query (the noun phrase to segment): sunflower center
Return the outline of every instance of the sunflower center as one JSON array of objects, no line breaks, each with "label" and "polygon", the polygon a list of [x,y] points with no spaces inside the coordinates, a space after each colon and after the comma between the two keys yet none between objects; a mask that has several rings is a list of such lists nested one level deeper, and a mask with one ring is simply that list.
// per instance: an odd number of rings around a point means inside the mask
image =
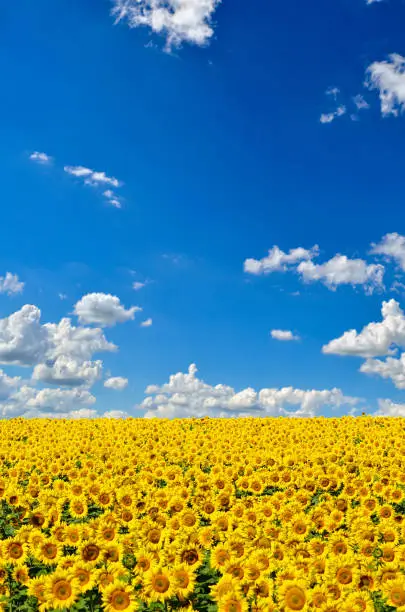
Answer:
[{"label": "sunflower center", "polygon": [[402,587],[398,586],[396,586],[391,589],[390,594],[391,601],[396,605],[394,606],[401,606],[405,604],[405,591]]},{"label": "sunflower center", "polygon": [[94,544],[90,544],[86,546],[85,547],[83,551],[83,558],[87,561],[94,561],[98,558],[100,551],[99,547]]},{"label": "sunflower center", "polygon": [[57,580],[54,584],[52,590],[54,597],[59,600],[64,601],[68,599],[72,594],[72,589],[70,583],[66,580]]},{"label": "sunflower center", "polygon": [[306,603],[306,599],[305,592],[300,587],[294,586],[287,590],[285,598],[285,602],[287,607],[293,610],[299,610],[303,609]]},{"label": "sunflower center", "polygon": [[111,598],[111,605],[114,610],[124,610],[129,607],[130,603],[130,598],[128,594],[124,591],[117,590],[112,593]]},{"label": "sunflower center", "polygon": [[176,573],[176,578],[178,583],[181,588],[185,588],[188,586],[189,582],[189,578],[188,574],[184,571],[180,571]]},{"label": "sunflower center", "polygon": [[156,592],[160,593],[164,593],[169,589],[170,583],[167,577],[163,574],[157,574],[154,578],[153,583],[153,587]]},{"label": "sunflower center", "polygon": [[350,569],[344,567],[339,569],[336,575],[337,581],[341,584],[348,584],[353,581],[352,580],[352,573]]},{"label": "sunflower center", "polygon": [[21,544],[17,543],[12,543],[14,544],[11,544],[8,550],[9,550],[9,556],[14,559],[16,559],[20,558],[23,554],[23,548]]}]

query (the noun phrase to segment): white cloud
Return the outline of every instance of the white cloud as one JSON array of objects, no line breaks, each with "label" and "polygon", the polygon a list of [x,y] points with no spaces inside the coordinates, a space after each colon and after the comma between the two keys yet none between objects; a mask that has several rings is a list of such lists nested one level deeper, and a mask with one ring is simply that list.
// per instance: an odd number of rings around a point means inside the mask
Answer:
[{"label": "white cloud", "polygon": [[273,338],[280,341],[291,341],[298,340],[300,339],[298,335],[294,335],[290,330],[285,330],[273,329],[270,333],[272,338]]},{"label": "white cloud", "polygon": [[126,388],[128,384],[128,379],[123,377],[111,377],[107,379],[106,379],[104,383],[104,387],[120,391]]},{"label": "white cloud", "polygon": [[370,375],[374,374],[386,379],[390,379],[398,389],[405,389],[405,353],[402,353],[399,358],[387,357],[385,361],[377,359],[368,359],[361,365],[360,370],[363,373],[370,374]]},{"label": "white cloud", "polygon": [[191,43],[202,46],[208,43],[213,34],[212,17],[221,0],[113,0],[114,7],[113,12],[117,21],[126,20],[130,27],[148,26],[153,31],[165,36],[167,48],[178,47],[184,42]]},{"label": "white cloud", "polygon": [[394,232],[395,233],[389,233],[384,236],[378,244],[373,243],[372,245],[371,254],[383,255],[389,259],[394,259],[399,264],[403,271],[405,271],[405,236],[399,234]]},{"label": "white cloud", "polygon": [[315,264],[311,261],[304,261],[300,263],[297,270],[305,282],[317,281],[321,281],[330,289],[334,289],[339,285],[343,284],[358,285],[363,285],[368,292],[372,293],[375,288],[383,288],[383,283],[384,267],[379,264],[367,264],[363,259],[350,259],[343,255],[338,254],[323,264]]},{"label": "white cloud", "polygon": [[353,101],[356,107],[359,111],[362,110],[366,110],[370,108],[370,106],[368,103],[361,94],[359,94],[353,97]]},{"label": "white cloud", "polygon": [[[214,386],[209,385],[196,377],[197,369],[193,363],[189,368],[187,374],[179,373],[170,376],[169,382],[161,386],[152,385],[147,388],[145,392],[148,396],[138,408],[146,411],[145,417],[177,418],[210,416],[215,417],[260,416],[315,416],[322,407],[328,406],[334,408],[345,406],[356,406],[360,400],[353,397],[345,397],[340,389],[322,390],[303,390],[290,387],[279,389],[263,389],[257,393],[252,387],[237,392],[231,387],[221,384]],[[288,410],[287,407],[299,407],[295,410]]]},{"label": "white cloud", "polygon": [[62,355],[67,355],[74,359],[84,361],[90,359],[94,353],[115,351],[117,348],[113,343],[108,342],[100,328],[94,328],[79,326],[73,326],[69,318],[62,318],[59,323],[48,323],[43,326],[48,335],[48,349],[46,355],[47,359],[55,359]]},{"label": "white cloud", "polygon": [[0,293],[6,293],[7,295],[11,295],[19,293],[22,293],[25,283],[20,281],[18,275],[7,272],[5,277],[0,277]]},{"label": "white cloud", "polygon": [[33,371],[32,379],[51,384],[73,387],[78,386],[85,386],[90,387],[101,377],[102,371],[102,360],[92,361],[80,361],[71,357],[72,356],[62,354],[55,359],[36,365]]},{"label": "white cloud", "polygon": [[361,332],[357,333],[354,329],[347,331],[340,337],[333,340],[323,347],[323,352],[329,354],[360,356],[366,358],[389,355],[395,352],[392,348],[394,344],[401,347],[405,347],[405,319],[404,314],[397,301],[391,300],[383,302],[381,311],[383,320],[380,322],[372,322],[365,326]]},{"label": "white cloud", "polygon": [[11,377],[6,374],[1,368],[0,370],[0,401],[3,401],[9,397],[21,383],[21,377]]},{"label": "white cloud", "polygon": [[388,61],[375,62],[370,65],[367,70],[367,80],[366,84],[369,88],[378,90],[381,104],[381,112],[383,116],[392,115],[396,116],[405,109],[405,58],[398,54],[391,54]]},{"label": "white cloud", "polygon": [[81,166],[65,166],[64,171],[71,175],[79,178],[83,178],[85,183],[93,186],[104,185],[110,185],[114,187],[120,187],[122,183],[114,177],[110,177],[105,174],[105,172],[95,171],[91,169]]},{"label": "white cloud", "polygon": [[140,324],[141,327],[148,327],[152,326],[153,322],[152,318],[149,318],[144,321],[143,320]]},{"label": "white cloud", "polygon": [[103,192],[103,195],[107,200],[110,205],[121,210],[122,206],[120,198],[110,189]]},{"label": "white cloud", "polygon": [[[32,387],[25,385],[20,388],[3,402],[0,403],[0,414],[4,417],[26,416],[29,417],[41,416],[50,417],[57,413],[63,413],[66,415],[72,411],[73,415],[77,410],[81,410],[80,406],[88,406],[94,404],[96,399],[89,391],[82,389],[70,389],[66,390],[45,388],[38,391]],[[58,414],[60,418],[64,418],[62,414]]]},{"label": "white cloud", "polygon": [[135,281],[132,286],[135,291],[137,291],[145,287],[146,285],[146,283],[145,282]]},{"label": "white cloud", "polygon": [[259,260],[250,258],[245,260],[244,265],[244,271],[248,273],[257,275],[264,274],[268,274],[277,271],[284,271],[301,261],[310,260],[318,255],[319,251],[319,247],[316,245],[308,250],[301,247],[291,249],[287,254],[276,246],[272,247],[269,251],[267,256]]},{"label": "white cloud", "polygon": [[126,310],[120,302],[119,298],[110,294],[98,293],[91,293],[82,297],[76,304],[74,308],[75,314],[79,317],[79,321],[85,323],[95,323],[104,326],[111,326],[134,319],[135,313],[142,310],[140,307],[134,306]]},{"label": "white cloud", "polygon": [[130,416],[127,412],[118,410],[112,410],[110,411],[104,412],[103,417],[104,418],[114,418],[112,419],[126,418]]},{"label": "white cloud", "polygon": [[393,417],[405,417],[405,404],[399,404],[395,403],[388,399],[378,399],[379,409],[372,416]]},{"label": "white cloud", "polygon": [[340,93],[340,89],[334,85],[326,90],[325,94],[331,96],[336,100],[339,93]]},{"label": "white cloud", "polygon": [[39,163],[46,164],[51,162],[52,161],[52,157],[43,152],[40,152],[36,151],[31,154],[30,155],[30,159]]},{"label": "white cloud", "polygon": [[41,312],[36,306],[30,305],[25,305],[18,311],[7,317],[0,320],[0,363],[4,364],[25,365],[29,366],[38,363],[44,359],[48,345],[48,336],[46,331],[40,322]]},{"label": "white cloud", "polygon": [[321,114],[320,118],[320,122],[324,124],[326,123],[330,123],[336,119],[337,118],[342,116],[346,114],[347,109],[345,105],[341,105],[337,107],[335,111],[329,113],[325,113]]}]

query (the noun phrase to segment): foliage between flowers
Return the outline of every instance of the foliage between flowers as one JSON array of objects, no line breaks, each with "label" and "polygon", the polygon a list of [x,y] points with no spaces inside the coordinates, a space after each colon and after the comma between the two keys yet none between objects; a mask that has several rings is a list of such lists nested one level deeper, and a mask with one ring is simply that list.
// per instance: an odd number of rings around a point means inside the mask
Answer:
[{"label": "foliage between flowers", "polygon": [[0,422],[0,610],[28,612],[54,610],[90,611],[193,612],[285,612],[292,610],[319,612],[405,611],[405,420],[363,417],[335,419],[260,419],[126,420],[62,421],[18,419]]}]

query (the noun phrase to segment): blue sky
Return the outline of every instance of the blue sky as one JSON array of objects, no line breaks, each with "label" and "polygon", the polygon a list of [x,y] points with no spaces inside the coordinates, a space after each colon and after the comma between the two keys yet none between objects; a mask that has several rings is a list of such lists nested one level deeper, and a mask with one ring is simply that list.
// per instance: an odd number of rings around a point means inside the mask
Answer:
[{"label": "blue sky", "polygon": [[[147,412],[165,416],[233,415],[232,390],[219,399],[211,386],[228,385],[238,392],[245,388],[300,391],[340,389],[344,396],[364,400],[311,405],[273,397],[274,411],[303,410],[302,414],[342,414],[354,409],[380,410],[405,415],[401,352],[404,345],[401,314],[393,311],[385,327],[377,328],[373,346],[365,352],[361,335],[331,354],[321,349],[345,333],[381,321],[382,302],[394,299],[404,307],[405,234],[403,204],[403,150],[405,90],[403,25],[405,5],[398,1],[337,0],[307,4],[294,0],[288,3],[207,1],[208,13],[200,14],[198,1],[189,12],[162,15],[161,0],[128,1],[21,0],[0,10],[0,70],[2,75],[0,159],[2,186],[2,245],[0,263],[0,368],[0,410],[4,416],[121,411],[138,416]],[[66,316],[76,328],[91,328],[117,346],[117,350],[77,352],[55,340],[33,359],[10,358],[10,344],[39,346],[42,324],[57,323]],[[316,245],[320,248],[302,257],[252,273],[243,266],[246,259],[262,260],[276,245],[284,254],[298,248],[308,251]],[[110,322],[78,316],[81,308],[100,308],[107,295],[116,297],[127,321],[111,323],[117,314],[117,302],[109,302]],[[6,321],[26,304],[41,310],[41,325],[15,329]],[[143,402],[147,385],[164,385],[174,373],[186,373],[193,362],[199,367],[153,395],[150,410]],[[269,409],[257,397],[239,402],[240,414],[269,414]],[[73,384],[59,374],[63,368],[91,373]],[[110,377],[128,379],[123,389],[103,387]],[[270,330],[288,330],[299,339],[276,340]],[[4,285],[7,272],[17,276],[23,287]],[[390,329],[390,343],[380,342]],[[133,282],[146,284],[135,291]]]}]

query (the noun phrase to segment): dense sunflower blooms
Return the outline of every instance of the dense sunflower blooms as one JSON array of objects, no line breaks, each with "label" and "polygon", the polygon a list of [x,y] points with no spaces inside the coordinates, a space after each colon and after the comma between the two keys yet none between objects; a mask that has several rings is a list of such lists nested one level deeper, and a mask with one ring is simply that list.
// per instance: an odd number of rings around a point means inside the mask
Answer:
[{"label": "dense sunflower blooms", "polygon": [[78,421],[14,419],[0,422],[0,610],[73,610],[215,612],[365,612],[405,611],[405,420],[398,418],[391,419],[364,417],[333,419],[195,419],[181,420],[103,419]]}]

